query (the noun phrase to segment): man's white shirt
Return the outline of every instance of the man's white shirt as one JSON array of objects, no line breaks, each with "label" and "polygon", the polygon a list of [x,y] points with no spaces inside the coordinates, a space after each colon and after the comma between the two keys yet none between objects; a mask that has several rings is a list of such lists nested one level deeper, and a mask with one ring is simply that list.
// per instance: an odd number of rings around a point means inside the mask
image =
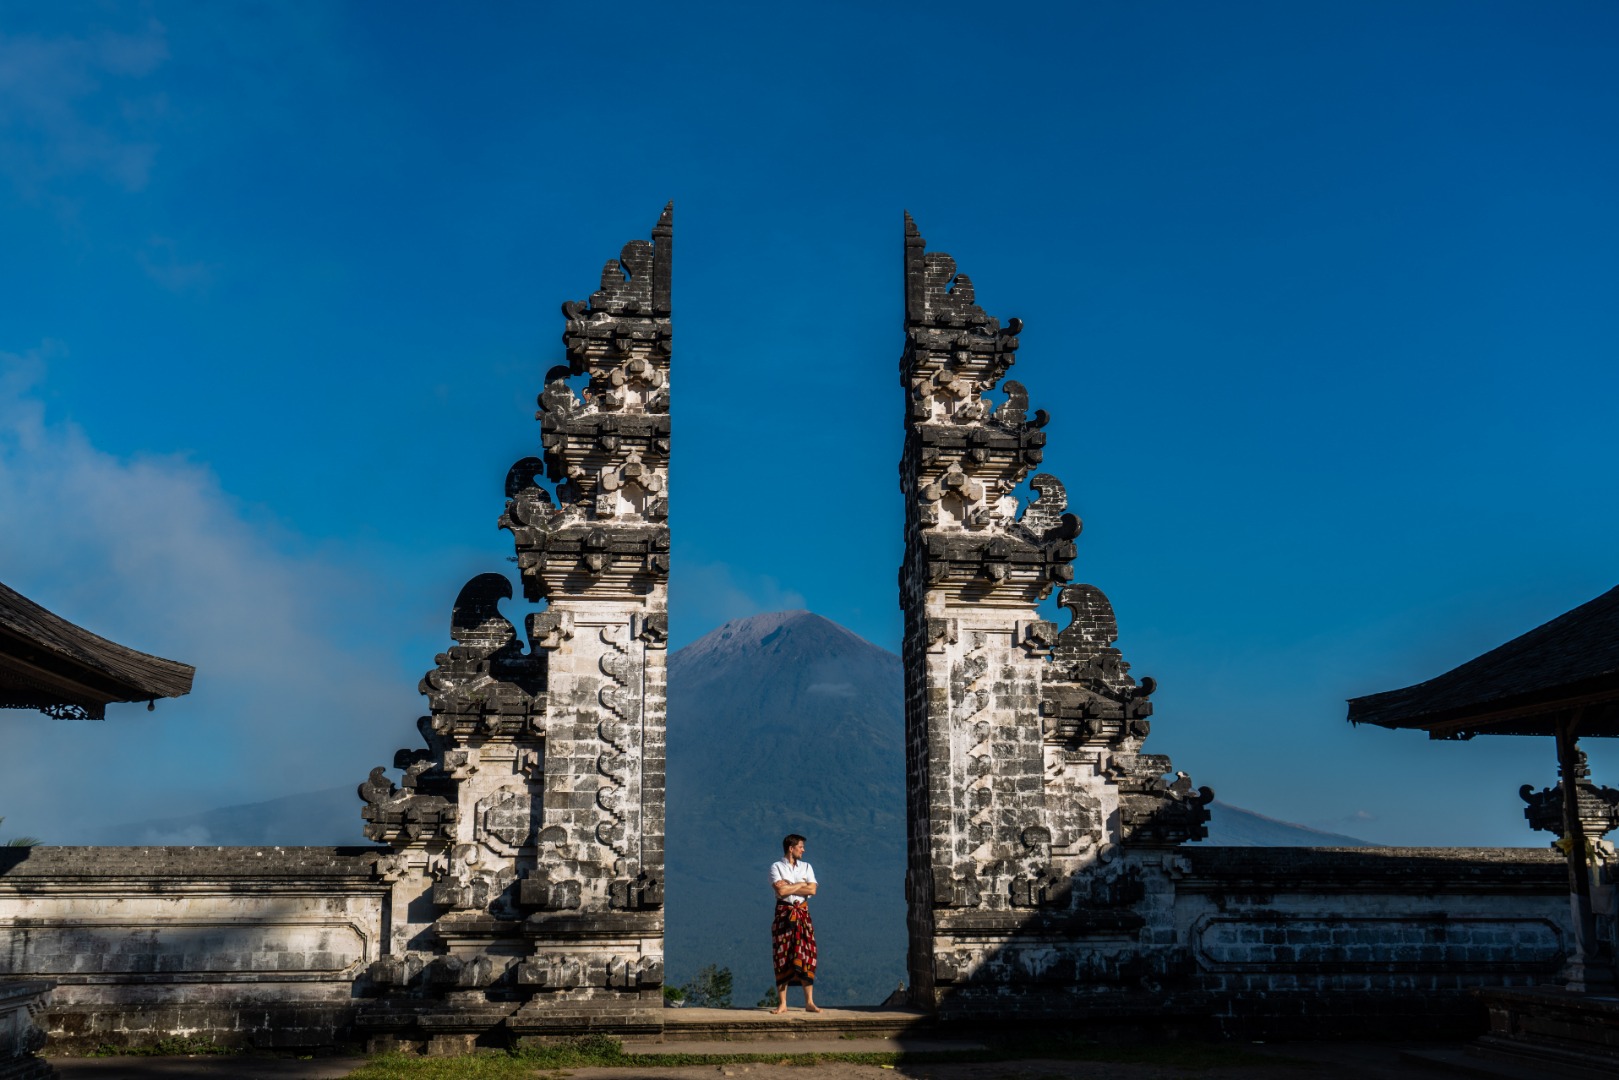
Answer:
[{"label": "man's white shirt", "polygon": [[[774,863],[770,869],[770,879],[772,886],[779,881],[784,881],[790,884],[816,883],[816,879],[811,865],[803,860],[794,865],[785,858]],[[808,897],[796,895],[777,898],[789,903],[799,904],[807,902]]]}]

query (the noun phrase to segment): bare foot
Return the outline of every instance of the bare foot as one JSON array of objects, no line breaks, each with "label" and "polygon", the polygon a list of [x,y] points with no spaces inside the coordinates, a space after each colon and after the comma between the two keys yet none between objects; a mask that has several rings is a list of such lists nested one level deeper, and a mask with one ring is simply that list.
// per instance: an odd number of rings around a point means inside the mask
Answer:
[{"label": "bare foot", "polygon": [[806,1012],[818,1013],[824,1011],[820,1008],[813,1005],[806,1005]]},{"label": "bare foot", "polygon": [[772,1015],[778,1015],[783,1014],[787,1011],[785,1004],[777,1008],[770,1011]]}]

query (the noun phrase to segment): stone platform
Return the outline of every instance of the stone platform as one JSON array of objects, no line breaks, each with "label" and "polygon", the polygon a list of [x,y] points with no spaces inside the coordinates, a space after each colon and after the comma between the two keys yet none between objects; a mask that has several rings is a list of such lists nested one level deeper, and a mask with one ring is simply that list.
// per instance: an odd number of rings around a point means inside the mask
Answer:
[{"label": "stone platform", "polygon": [[1472,1052],[1486,1059],[1510,1063],[1556,1068],[1568,1077],[1619,1077],[1619,996],[1571,993],[1557,988],[1491,989],[1477,991],[1477,997],[1484,1003],[1489,1016],[1490,1032],[1476,1041]]},{"label": "stone platform", "polygon": [[[724,1048],[723,1044],[735,1041],[767,1041],[795,1043],[807,1040],[819,1043],[855,1040],[904,1041],[878,1049],[918,1049],[912,1044],[917,1038],[938,1040],[935,1017],[921,1010],[878,1007],[824,1007],[820,1013],[808,1013],[798,1006],[781,1015],[773,1015],[766,1009],[666,1008],[663,1012],[663,1036],[625,1040],[625,1046],[633,1052],[655,1053],[669,1050],[650,1048],[673,1042],[684,1044],[708,1043],[722,1044],[721,1049],[701,1049],[688,1045],[678,1047],[679,1052],[704,1053],[741,1052]],[[833,1052],[818,1047],[791,1050],[796,1053]],[[856,1052],[843,1045],[836,1052]],[[959,1042],[951,1040],[950,1045],[959,1047]]]}]

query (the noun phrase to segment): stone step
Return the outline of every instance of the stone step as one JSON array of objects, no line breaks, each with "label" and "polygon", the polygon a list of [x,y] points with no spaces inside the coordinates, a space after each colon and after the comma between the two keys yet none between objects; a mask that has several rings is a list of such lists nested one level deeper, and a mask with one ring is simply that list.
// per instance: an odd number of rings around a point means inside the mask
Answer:
[{"label": "stone step", "polygon": [[826,1037],[817,1033],[785,1035],[779,1038],[763,1036],[724,1040],[678,1040],[674,1042],[661,1042],[653,1040],[623,1040],[624,1050],[629,1055],[640,1056],[676,1053],[702,1055],[791,1055],[822,1054],[929,1053],[986,1049],[982,1042],[909,1037],[872,1038],[844,1036]]},{"label": "stone step", "polygon": [[[725,1042],[759,1040],[779,1042],[861,1040],[887,1040],[934,1035],[935,1017],[921,1010],[868,1007],[823,1008],[820,1013],[808,1013],[798,1006],[777,1017],[762,1007],[739,1009],[684,1008],[662,1010],[664,1028],[661,1039],[629,1040],[625,1047],[675,1042]],[[791,1052],[825,1052],[799,1049]]]}]

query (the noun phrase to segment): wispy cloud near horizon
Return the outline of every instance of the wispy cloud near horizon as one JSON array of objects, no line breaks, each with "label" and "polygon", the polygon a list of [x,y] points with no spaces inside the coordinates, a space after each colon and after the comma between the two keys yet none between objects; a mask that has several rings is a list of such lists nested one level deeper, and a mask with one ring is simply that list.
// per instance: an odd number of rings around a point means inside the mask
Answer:
[{"label": "wispy cloud near horizon", "polygon": [[78,426],[49,418],[37,388],[49,363],[66,355],[63,346],[51,343],[23,355],[0,353],[0,515],[10,526],[0,534],[0,580],[88,629],[136,648],[195,665],[195,691],[148,712],[138,705],[113,706],[106,723],[51,722],[36,713],[0,712],[10,749],[0,767],[9,826],[58,844],[96,823],[189,811],[361,779],[369,766],[390,761],[395,747],[414,741],[415,679],[387,652],[388,588],[356,555],[330,546],[315,548],[269,514],[227,493],[208,466],[176,455],[122,457],[100,450]]}]

